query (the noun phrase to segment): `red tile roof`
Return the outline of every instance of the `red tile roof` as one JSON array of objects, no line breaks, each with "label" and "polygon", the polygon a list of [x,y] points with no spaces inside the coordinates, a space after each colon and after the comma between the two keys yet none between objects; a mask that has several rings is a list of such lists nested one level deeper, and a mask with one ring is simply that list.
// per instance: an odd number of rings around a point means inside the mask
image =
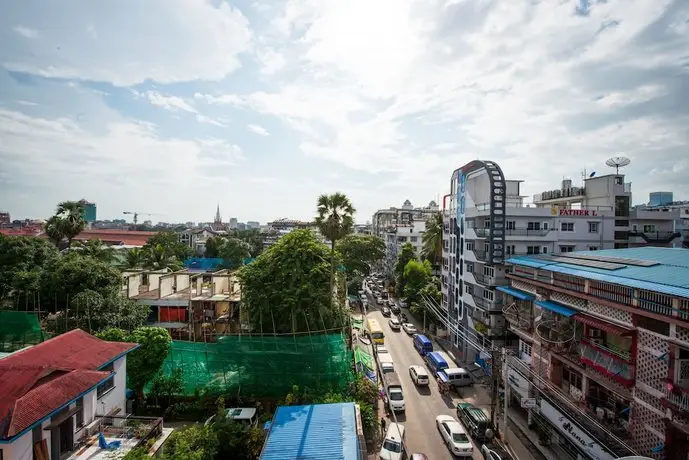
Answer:
[{"label": "red tile roof", "polygon": [[99,239],[104,242],[110,244],[114,244],[137,245],[142,246],[146,244],[149,238],[157,234],[159,232],[149,231],[135,231],[111,229],[88,229],[90,230],[85,230],[75,237],[75,240],[88,240]]},{"label": "red tile roof", "polygon": [[54,411],[62,407],[82,393],[97,385],[111,374],[97,369],[137,347],[135,343],[108,342],[97,338],[77,328],[38,345],[13,353],[0,361],[0,439],[15,435]]},{"label": "red tile roof", "polygon": [[23,227],[19,228],[0,228],[0,234],[3,234],[7,236],[38,236],[42,231],[41,227]]}]

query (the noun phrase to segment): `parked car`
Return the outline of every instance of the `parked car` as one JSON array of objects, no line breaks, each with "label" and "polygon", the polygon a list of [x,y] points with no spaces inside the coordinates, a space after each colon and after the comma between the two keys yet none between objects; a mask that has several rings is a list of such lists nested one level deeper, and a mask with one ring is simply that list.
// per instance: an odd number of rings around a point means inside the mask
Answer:
[{"label": "parked car", "polygon": [[376,345],[376,350],[378,354],[387,353],[389,353],[388,352],[387,348],[383,345]]},{"label": "parked car", "polygon": [[384,303],[383,297],[379,296],[377,298],[377,304],[379,305],[383,305]]},{"label": "parked car", "polygon": [[469,437],[461,424],[452,417],[447,415],[439,415],[436,419],[436,425],[444,441],[448,448],[454,456],[463,457],[473,457],[473,446]]},{"label": "parked car", "polygon": [[383,307],[381,310],[382,315],[385,317],[390,317],[391,315],[391,310],[387,307]]},{"label": "parked car", "polygon": [[392,372],[394,372],[394,363],[391,361],[387,361],[385,362],[381,362],[380,365],[381,370],[384,374]]},{"label": "parked car", "polygon": [[390,306],[391,310],[394,314],[399,314],[401,311],[399,306],[393,302],[393,305]]},{"label": "parked car", "polygon": [[404,437],[405,430],[404,426],[398,423],[391,423],[386,432],[379,455],[381,460],[401,460],[403,456],[403,448],[402,444]]},{"label": "parked car", "polygon": [[481,452],[485,460],[512,460],[512,457],[508,454],[504,448],[494,443],[489,445],[484,443],[481,447]]},{"label": "parked car", "polygon": [[[257,408],[226,408],[225,411],[225,415],[227,419],[231,419],[234,421],[254,426],[256,425],[258,420],[257,415]],[[217,414],[210,417],[205,421],[204,425],[211,425],[216,420]]]},{"label": "parked car", "polygon": [[400,331],[401,327],[401,325],[398,319],[394,318],[391,318],[388,322],[388,323],[390,327],[393,331]]},{"label": "parked car", "polygon": [[429,460],[429,458],[426,454],[422,453],[413,453],[410,458],[410,460]]},{"label": "parked car", "polygon": [[416,333],[417,331],[416,327],[411,323],[404,323],[403,322],[402,327],[407,334],[412,335]]},{"label": "parked car", "polygon": [[429,378],[428,374],[423,366],[415,365],[409,366],[409,371],[410,377],[413,383],[418,386],[429,386]]},{"label": "parked car", "polygon": [[469,403],[459,402],[456,406],[457,415],[467,429],[471,436],[480,441],[484,441],[493,437],[493,433],[491,427],[491,423],[489,418],[483,410]]}]

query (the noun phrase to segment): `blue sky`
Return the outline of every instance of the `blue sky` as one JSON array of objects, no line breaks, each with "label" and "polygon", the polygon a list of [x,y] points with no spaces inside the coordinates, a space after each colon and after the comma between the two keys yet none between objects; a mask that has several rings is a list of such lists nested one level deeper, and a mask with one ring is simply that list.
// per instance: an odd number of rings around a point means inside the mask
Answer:
[{"label": "blue sky", "polygon": [[534,1],[528,0],[285,0],[118,0],[54,2],[1,0],[0,5],[0,191],[0,207],[18,217],[48,217],[59,200],[85,198],[97,202],[100,218],[119,218],[124,210],[155,213],[154,221],[210,221],[219,202],[224,218],[265,221],[280,217],[312,218],[319,193],[347,192],[358,210],[357,221],[365,222],[376,209],[401,204],[406,198],[421,206],[448,192],[451,171],[475,158],[497,160],[509,178],[525,180],[524,195],[557,187],[564,175],[579,183],[582,169],[606,173],[605,159],[622,154],[633,160],[625,171],[633,186],[635,203],[645,202],[651,190],[674,190],[676,198],[689,200],[689,2],[681,0]]}]

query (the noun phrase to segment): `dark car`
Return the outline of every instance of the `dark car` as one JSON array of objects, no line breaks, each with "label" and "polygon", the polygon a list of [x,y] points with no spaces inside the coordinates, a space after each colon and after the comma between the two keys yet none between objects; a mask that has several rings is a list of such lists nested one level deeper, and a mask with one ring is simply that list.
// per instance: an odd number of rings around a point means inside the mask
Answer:
[{"label": "dark car", "polygon": [[483,456],[486,460],[512,460],[512,457],[507,453],[505,449],[498,445],[494,443],[490,444],[482,444],[481,449]]},{"label": "dark car", "polygon": [[383,316],[385,317],[389,317],[391,316],[391,312],[390,308],[386,307],[382,307],[382,309],[381,311]]},{"label": "dark car", "polygon": [[397,304],[393,304],[390,308],[394,314],[399,314],[401,312],[400,308]]}]

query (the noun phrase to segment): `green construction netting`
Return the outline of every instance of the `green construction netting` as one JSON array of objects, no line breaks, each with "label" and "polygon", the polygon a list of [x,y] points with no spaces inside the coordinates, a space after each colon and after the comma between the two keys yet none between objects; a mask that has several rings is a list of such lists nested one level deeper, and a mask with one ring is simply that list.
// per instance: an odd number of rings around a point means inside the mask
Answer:
[{"label": "green construction netting", "polygon": [[217,343],[207,343],[180,341],[173,341],[172,347],[163,365],[164,373],[169,376],[174,368],[182,368],[186,394],[191,395],[198,391],[218,391],[270,398],[284,396],[296,385],[303,388],[339,391],[344,390],[353,377],[352,368],[352,352],[348,350],[346,336],[339,334],[322,335],[282,336],[224,336],[219,338]]},{"label": "green construction netting", "polygon": [[45,334],[42,330],[36,313],[2,310],[0,313],[0,352],[12,352],[20,349],[26,346],[38,344],[47,338]]}]

